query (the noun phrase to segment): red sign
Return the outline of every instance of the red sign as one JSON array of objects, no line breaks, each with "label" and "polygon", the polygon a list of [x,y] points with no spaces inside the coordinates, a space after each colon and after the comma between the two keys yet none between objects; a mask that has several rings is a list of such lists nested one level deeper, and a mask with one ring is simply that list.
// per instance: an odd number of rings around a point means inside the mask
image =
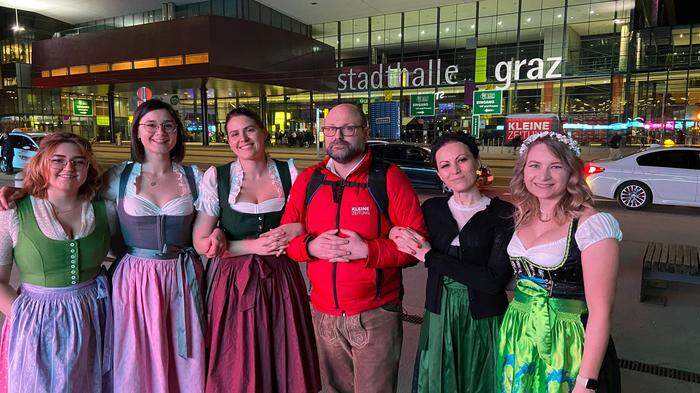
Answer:
[{"label": "red sign", "polygon": [[559,132],[559,122],[556,115],[527,115],[517,115],[507,116],[505,121],[506,141],[509,141],[518,136],[523,140],[534,134],[545,132]]},{"label": "red sign", "polygon": [[140,101],[144,101],[148,100],[152,98],[152,92],[150,88],[146,87],[141,87],[136,91],[137,96]]}]

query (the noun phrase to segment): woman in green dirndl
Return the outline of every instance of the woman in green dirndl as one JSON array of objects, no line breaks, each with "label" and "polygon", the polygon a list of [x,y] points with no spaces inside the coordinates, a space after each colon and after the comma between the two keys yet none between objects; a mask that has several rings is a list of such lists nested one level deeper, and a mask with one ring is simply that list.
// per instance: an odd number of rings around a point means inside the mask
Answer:
[{"label": "woman in green dirndl", "polygon": [[578,144],[565,135],[546,132],[527,137],[521,148],[511,184],[511,191],[516,209],[515,220],[516,228],[507,250],[516,275],[515,294],[501,325],[498,347],[498,375],[501,391],[509,393],[620,392],[620,378],[615,351],[610,338],[610,319],[618,268],[619,242],[622,236],[618,223],[610,214],[595,212],[590,190],[585,182]]},{"label": "woman in green dirndl", "polygon": [[512,271],[505,248],[513,233],[513,205],[496,198],[489,198],[481,194],[477,186],[477,175],[479,152],[474,139],[464,134],[456,133],[443,136],[433,144],[431,155],[439,177],[454,194],[428,199],[422,207],[430,238],[430,244],[413,230],[395,226],[389,237],[396,242],[398,249],[416,256],[428,269],[425,309],[413,379],[413,391],[431,393],[496,393],[496,346],[500,322],[508,304],[505,289],[512,276]]}]

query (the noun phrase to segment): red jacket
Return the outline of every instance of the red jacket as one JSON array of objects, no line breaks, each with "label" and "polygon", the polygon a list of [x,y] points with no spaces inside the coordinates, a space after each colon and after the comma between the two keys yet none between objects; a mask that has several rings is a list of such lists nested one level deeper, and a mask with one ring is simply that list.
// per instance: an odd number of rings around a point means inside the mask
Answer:
[{"label": "red jacket", "polygon": [[[326,184],[320,186],[307,206],[305,204],[307,186],[314,171],[319,167],[329,182],[342,180],[326,168],[328,157],[323,162],[308,168],[299,175],[292,188],[281,223],[302,222],[307,233],[301,235],[291,241],[287,251],[292,259],[299,262],[308,262],[307,274],[312,286],[311,302],[319,312],[334,315],[351,315],[376,308],[385,304],[401,302],[402,282],[401,267],[414,262],[414,257],[397,250],[395,243],[387,238],[392,225],[410,227],[422,234],[427,233],[417,196],[405,174],[396,165],[389,165],[386,177],[387,192],[389,199],[388,212],[391,224],[382,216],[380,236],[377,236],[377,215],[381,215],[367,188],[346,186],[338,203],[334,202],[331,186]],[[368,244],[368,255],[366,259],[340,263],[314,259],[307,253],[307,243],[312,237],[334,228],[356,231]],[[372,154],[368,152],[356,169],[347,176],[347,182],[367,183]]]}]

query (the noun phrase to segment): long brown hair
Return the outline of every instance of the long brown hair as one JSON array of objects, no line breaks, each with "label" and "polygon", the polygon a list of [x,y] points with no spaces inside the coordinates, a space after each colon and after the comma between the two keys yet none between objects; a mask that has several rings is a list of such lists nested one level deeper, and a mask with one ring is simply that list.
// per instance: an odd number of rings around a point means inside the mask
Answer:
[{"label": "long brown hair", "polygon": [[30,161],[25,169],[25,176],[23,189],[29,194],[35,197],[44,199],[47,195],[47,190],[49,185],[47,176],[46,175],[49,171],[49,160],[56,150],[58,146],[64,143],[71,143],[77,146],[82,154],[85,158],[88,164],[86,179],[79,189],[78,195],[85,198],[87,200],[91,200],[97,193],[101,185],[100,168],[94,156],[90,143],[85,139],[77,135],[66,132],[55,132],[46,136],[41,140],[40,147],[36,154]]},{"label": "long brown hair", "polygon": [[540,209],[539,200],[527,190],[524,179],[524,171],[527,158],[532,147],[543,143],[555,157],[556,156],[569,173],[569,178],[566,191],[555,207],[554,216],[556,221],[562,223],[569,219],[580,217],[586,207],[593,208],[594,204],[592,193],[583,176],[584,166],[582,161],[566,144],[553,138],[543,137],[529,144],[527,152],[518,158],[515,164],[513,176],[510,183],[510,189],[516,210],[514,220],[517,227],[530,223],[532,219],[538,216]]}]

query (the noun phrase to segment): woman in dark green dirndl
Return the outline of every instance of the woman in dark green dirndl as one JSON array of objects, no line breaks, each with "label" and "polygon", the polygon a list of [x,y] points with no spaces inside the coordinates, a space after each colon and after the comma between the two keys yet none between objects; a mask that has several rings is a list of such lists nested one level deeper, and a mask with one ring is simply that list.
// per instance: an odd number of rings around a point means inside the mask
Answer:
[{"label": "woman in dark green dirndl", "polygon": [[530,136],[523,143],[511,183],[511,193],[517,210],[515,215],[516,229],[507,249],[517,278],[514,297],[504,317],[499,336],[498,359],[498,376],[502,393],[559,393],[620,392],[620,377],[614,348],[610,336],[610,320],[618,268],[619,242],[622,236],[618,223],[610,214],[594,211],[591,190],[586,185],[578,144],[565,135],[547,132]]},{"label": "woman in dark green dirndl", "polygon": [[430,238],[429,243],[414,231],[403,227],[394,227],[389,237],[396,242],[398,249],[416,256],[428,269],[425,309],[414,373],[413,391],[435,393],[492,393],[496,391],[496,343],[500,322],[508,303],[505,288],[512,276],[512,270],[505,249],[513,231],[513,205],[496,198],[489,198],[481,194],[477,185],[477,170],[479,166],[479,151],[473,138],[460,133],[443,135],[433,146],[431,154],[439,176],[453,194],[429,199],[422,206]]}]

